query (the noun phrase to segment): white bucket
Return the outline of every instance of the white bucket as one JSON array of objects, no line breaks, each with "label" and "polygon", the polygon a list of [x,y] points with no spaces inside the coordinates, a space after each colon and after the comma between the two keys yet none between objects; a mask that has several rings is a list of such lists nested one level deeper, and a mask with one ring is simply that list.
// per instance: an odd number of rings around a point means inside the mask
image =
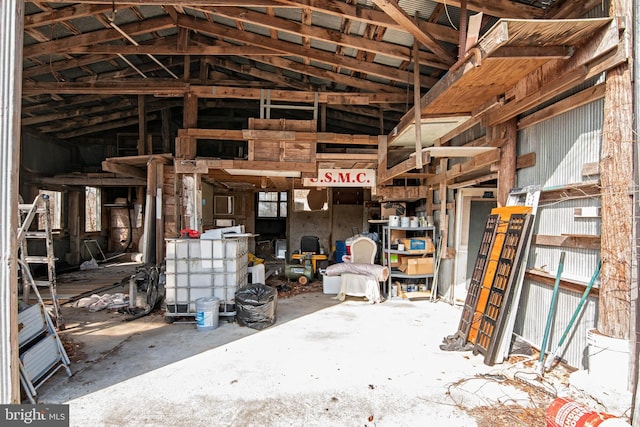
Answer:
[{"label": "white bucket", "polygon": [[209,297],[207,298],[200,298],[196,299],[196,322],[197,330],[202,331],[207,331],[216,329],[218,327],[219,319],[219,311],[220,299],[216,297]]},{"label": "white bucket", "polygon": [[389,223],[388,221],[389,226],[393,227],[397,227],[400,226],[400,217],[396,215],[391,215],[393,216],[389,216]]},{"label": "white bucket", "polygon": [[404,216],[400,218],[401,227],[409,227],[410,225],[410,217],[404,217]]},{"label": "white bucket", "polygon": [[628,389],[630,359],[629,354],[629,341],[624,339],[620,339],[607,336],[600,333],[594,329],[590,329],[587,332],[588,356],[588,367],[589,377],[609,389],[624,391]]},{"label": "white bucket", "polygon": [[410,226],[411,228],[415,228],[419,227],[419,221],[418,217],[410,217]]}]

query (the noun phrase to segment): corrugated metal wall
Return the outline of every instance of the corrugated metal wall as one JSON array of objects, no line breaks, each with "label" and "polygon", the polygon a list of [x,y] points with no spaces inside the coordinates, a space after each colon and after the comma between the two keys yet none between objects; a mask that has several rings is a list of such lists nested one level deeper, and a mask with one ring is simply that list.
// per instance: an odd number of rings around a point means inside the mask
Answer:
[{"label": "corrugated metal wall", "polygon": [[[536,152],[536,166],[518,170],[517,186],[540,185],[546,188],[582,183],[594,178],[582,176],[583,164],[599,162],[603,116],[603,101],[596,101],[518,132],[518,155]],[[574,215],[574,208],[600,207],[600,197],[562,198],[540,203],[533,234],[558,236],[564,234],[600,235],[600,218],[579,218]],[[532,245],[526,268],[542,270],[555,277],[561,252],[566,252],[562,277],[588,284],[599,260],[599,250],[594,250]],[[526,280],[524,285],[514,332],[538,347],[542,341],[552,290],[551,286]],[[597,301],[590,297],[582,315],[576,323],[564,357],[570,365],[579,368],[586,368],[586,330],[595,326],[597,306]],[[549,347],[554,349],[575,309],[582,293],[562,290],[559,296],[556,317]]]}]

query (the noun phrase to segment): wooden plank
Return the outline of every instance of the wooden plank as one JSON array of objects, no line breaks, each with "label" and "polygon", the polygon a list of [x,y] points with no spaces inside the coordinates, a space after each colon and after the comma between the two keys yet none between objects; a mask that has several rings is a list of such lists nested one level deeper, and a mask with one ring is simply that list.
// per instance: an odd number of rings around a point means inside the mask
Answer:
[{"label": "wooden plank", "polygon": [[414,186],[408,187],[395,186],[391,187],[378,187],[376,191],[379,198],[384,201],[414,201],[426,199],[428,194],[428,189],[424,186]]},{"label": "wooden plank", "polygon": [[[548,274],[548,273],[530,269],[525,271],[525,279],[529,280],[552,287],[555,285],[555,276]],[[559,288],[579,293],[583,293],[587,286],[586,283],[576,281],[568,279],[563,279],[561,278],[559,282]],[[592,287],[589,294],[592,297],[599,298],[599,289],[596,287]]]},{"label": "wooden plank", "polygon": [[246,129],[242,131],[243,139],[252,140],[264,140],[262,141],[273,140],[282,141],[286,140],[291,141],[296,140],[297,133],[293,131],[286,131],[264,130],[254,130]]},{"label": "wooden plank", "polygon": [[600,250],[601,239],[600,236],[592,235],[577,235],[563,234],[558,236],[552,235],[541,235],[534,235],[533,244],[541,246],[550,246],[566,248],[589,249],[596,250]]},{"label": "wooden plank", "polygon": [[594,162],[590,163],[587,163],[583,164],[582,171],[582,176],[590,176],[599,175],[600,173],[600,166],[599,162]]},{"label": "wooden plank", "polygon": [[535,152],[531,152],[517,157],[516,160],[516,169],[521,169],[535,166],[536,162],[536,154]]}]

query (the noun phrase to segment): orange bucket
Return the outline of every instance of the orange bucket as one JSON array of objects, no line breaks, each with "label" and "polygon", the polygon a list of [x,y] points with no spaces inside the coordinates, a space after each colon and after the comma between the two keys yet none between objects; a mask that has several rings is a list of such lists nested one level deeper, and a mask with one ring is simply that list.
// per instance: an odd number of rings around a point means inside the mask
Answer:
[{"label": "orange bucket", "polygon": [[593,427],[598,426],[606,420],[613,418],[618,418],[614,415],[595,411],[586,406],[571,400],[563,398],[556,398],[549,406],[546,412],[546,421],[548,427],[566,427],[570,426],[581,427]]}]

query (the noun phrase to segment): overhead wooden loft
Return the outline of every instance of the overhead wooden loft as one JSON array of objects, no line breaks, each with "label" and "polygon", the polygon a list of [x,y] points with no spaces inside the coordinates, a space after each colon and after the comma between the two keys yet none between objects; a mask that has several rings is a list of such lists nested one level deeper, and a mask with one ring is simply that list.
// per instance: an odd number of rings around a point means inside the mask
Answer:
[{"label": "overhead wooden loft", "polygon": [[[420,156],[424,165],[432,157],[470,157],[481,155],[491,163],[498,161],[498,156],[489,152],[478,153],[468,147],[450,147],[445,151],[429,147],[447,144],[448,140],[482,121],[485,126],[492,126],[506,121],[570,89],[626,59],[626,52],[619,50],[618,21],[607,18],[583,20],[521,20],[501,19],[482,38],[445,76],[420,99],[421,144],[412,145],[416,138],[416,117],[415,106],[405,114],[389,136],[388,146],[416,146],[416,151],[404,162],[377,172],[382,183],[417,167],[416,157]],[[545,82],[545,88],[527,87],[526,79],[531,76]],[[448,129],[441,124],[447,120],[451,124]]]}]

